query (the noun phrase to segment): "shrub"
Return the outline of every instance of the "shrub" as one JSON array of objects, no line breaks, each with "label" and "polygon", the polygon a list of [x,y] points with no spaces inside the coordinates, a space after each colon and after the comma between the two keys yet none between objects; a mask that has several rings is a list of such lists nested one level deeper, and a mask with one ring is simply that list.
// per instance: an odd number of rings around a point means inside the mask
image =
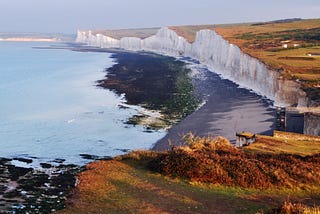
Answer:
[{"label": "shrub", "polygon": [[261,188],[284,187],[293,188],[298,186],[311,184],[320,185],[320,154],[306,157],[302,157],[297,155],[285,154],[261,154],[247,153],[232,146],[225,138],[219,137],[214,139],[210,137],[196,137],[190,134],[184,138],[187,146],[175,147],[170,151],[160,154],[149,162],[149,166],[151,170],[175,177],[181,177],[189,179],[192,181],[206,182],[234,186],[238,186],[248,188]]},{"label": "shrub", "polygon": [[281,207],[273,211],[273,213],[278,214],[319,214],[320,212],[320,207],[309,207],[303,204],[299,203],[295,203],[288,201],[284,201],[286,202],[282,203]]}]

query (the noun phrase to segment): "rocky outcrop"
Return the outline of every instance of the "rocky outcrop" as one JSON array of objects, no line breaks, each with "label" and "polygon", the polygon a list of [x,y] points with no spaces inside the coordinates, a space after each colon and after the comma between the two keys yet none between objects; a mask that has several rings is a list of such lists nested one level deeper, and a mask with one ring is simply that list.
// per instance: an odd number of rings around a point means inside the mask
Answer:
[{"label": "rocky outcrop", "polygon": [[184,38],[180,36],[174,31],[164,26],[158,31],[156,35],[143,39],[132,37],[124,37],[119,40],[100,34],[94,34],[90,31],[78,31],[77,42],[86,43],[90,45],[105,48],[120,48],[135,51],[149,51],[172,56],[181,56],[190,57],[197,60],[211,70],[219,74],[223,77],[231,80],[243,87],[251,89],[257,93],[262,95],[274,101],[277,106],[307,106],[307,102],[306,93],[300,89],[299,84],[293,81],[281,79],[278,71],[271,70],[257,59],[250,56],[242,52],[239,47],[231,44],[219,35],[214,30],[200,30],[197,34],[194,42],[190,43]]},{"label": "rocky outcrop", "polygon": [[[70,164],[57,164],[62,159],[58,159],[54,164],[50,163],[40,163],[40,167],[36,168],[30,168],[32,167],[27,165],[32,162],[32,159],[26,159],[20,158],[8,159],[0,157],[0,213],[50,213],[65,208],[66,204],[66,198],[70,193],[71,189],[75,187],[76,183],[76,175],[84,169],[82,167]],[[21,167],[17,166],[11,162],[17,160],[21,163],[25,162],[25,166]]]},{"label": "rocky outcrop", "polygon": [[311,114],[310,112],[305,114],[305,117],[304,122],[305,120],[304,127],[304,134],[318,136],[320,136],[320,114],[312,113]]}]

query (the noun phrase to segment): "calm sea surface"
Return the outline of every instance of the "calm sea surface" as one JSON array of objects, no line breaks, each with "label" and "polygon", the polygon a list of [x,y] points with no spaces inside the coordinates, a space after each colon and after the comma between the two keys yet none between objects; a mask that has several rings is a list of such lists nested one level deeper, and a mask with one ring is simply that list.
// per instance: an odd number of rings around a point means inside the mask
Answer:
[{"label": "calm sea surface", "polygon": [[82,159],[79,154],[88,154],[100,156],[107,156],[121,154],[123,149],[150,148],[154,143],[165,135],[164,131],[150,133],[144,132],[144,127],[128,127],[122,122],[137,113],[134,109],[119,109],[118,104],[122,103],[123,99],[110,91],[95,87],[95,81],[104,78],[104,69],[110,67],[115,63],[108,53],[73,52],[68,50],[33,49],[32,46],[48,46],[48,43],[28,43],[0,42],[0,157],[16,157],[33,158],[40,161],[51,161],[58,158],[66,159],[66,163],[85,164],[87,160]]}]

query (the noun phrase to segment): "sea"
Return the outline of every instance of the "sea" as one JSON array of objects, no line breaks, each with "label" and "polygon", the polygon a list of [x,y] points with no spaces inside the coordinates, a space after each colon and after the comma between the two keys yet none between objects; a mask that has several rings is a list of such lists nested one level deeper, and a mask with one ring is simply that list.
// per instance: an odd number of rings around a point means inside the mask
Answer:
[{"label": "sea", "polygon": [[[32,42],[0,42],[0,158],[8,158],[13,159],[12,164],[24,167],[40,167],[43,162],[59,165],[58,163],[83,165],[95,159],[101,159],[123,154],[129,151],[139,149],[162,149],[169,141],[180,142],[182,134],[191,132],[200,136],[224,136],[234,143],[236,132],[247,131],[254,133],[273,134],[275,112],[271,102],[247,89],[241,88],[236,84],[222,78],[199,63],[184,59],[179,59],[185,61],[192,70],[195,89],[204,102],[201,108],[167,131],[163,130],[151,131],[142,126],[135,126],[127,124],[128,119],[140,113],[143,107],[125,105],[125,97],[107,89],[97,87],[97,81],[105,78],[107,70],[117,63],[111,53],[99,52],[82,52],[72,51],[67,48],[49,48],[53,47],[61,47],[61,44]],[[26,163],[25,159],[30,159],[33,163]]]},{"label": "sea", "polygon": [[[137,108],[118,108],[125,101],[124,96],[119,96],[112,91],[96,87],[96,81],[104,78],[106,69],[116,63],[109,53],[78,52],[62,49],[41,49],[33,47],[45,47],[57,45],[53,43],[25,42],[0,42],[0,157],[22,159],[20,158],[32,159],[34,167],[41,162],[54,162],[61,159],[68,163],[82,165],[92,161],[82,157],[88,155],[99,157],[114,156],[136,149],[150,149],[154,143],[165,136],[166,132],[163,130],[148,132],[141,126],[131,126],[124,124],[131,116],[137,114]],[[17,160],[16,165],[23,164]]]}]

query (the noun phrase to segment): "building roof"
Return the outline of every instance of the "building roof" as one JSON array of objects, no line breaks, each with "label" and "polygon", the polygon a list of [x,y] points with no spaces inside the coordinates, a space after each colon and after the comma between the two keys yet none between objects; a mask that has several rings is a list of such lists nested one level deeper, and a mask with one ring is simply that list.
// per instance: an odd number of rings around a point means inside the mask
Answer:
[{"label": "building roof", "polygon": [[250,139],[255,137],[255,134],[248,132],[243,132],[239,133],[236,133],[236,136],[241,137],[245,137],[246,139]]}]

